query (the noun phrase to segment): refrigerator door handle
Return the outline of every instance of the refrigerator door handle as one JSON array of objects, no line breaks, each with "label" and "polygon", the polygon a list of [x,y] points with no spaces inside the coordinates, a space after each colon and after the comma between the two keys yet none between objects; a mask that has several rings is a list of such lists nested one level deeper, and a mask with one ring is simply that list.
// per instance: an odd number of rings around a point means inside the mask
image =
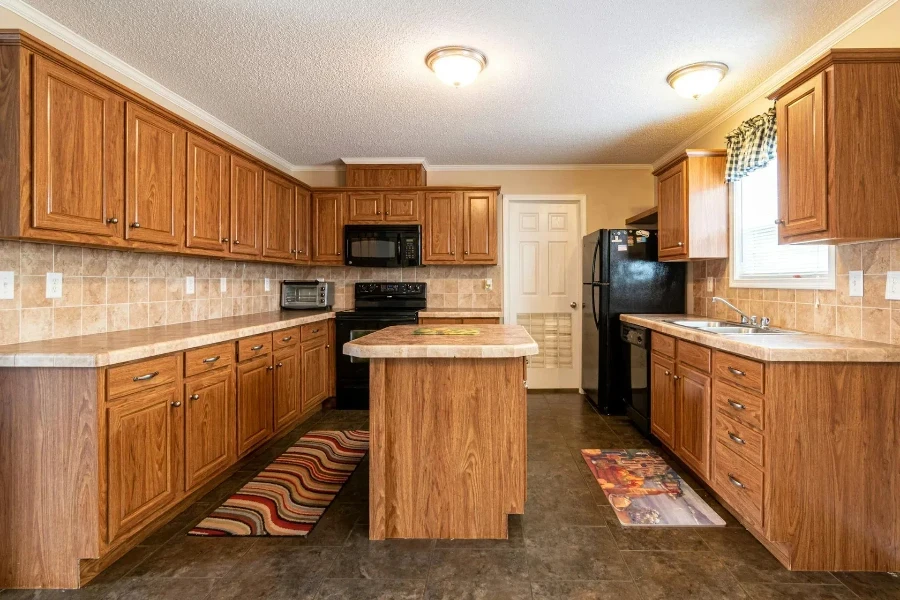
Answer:
[{"label": "refrigerator door handle", "polygon": [[593,319],[596,327],[599,328],[600,322],[598,318],[596,304],[595,300],[596,296],[594,292],[594,286],[592,286],[591,293],[591,302]]},{"label": "refrigerator door handle", "polygon": [[599,236],[597,241],[592,258],[592,266],[591,279],[590,283],[596,283],[596,274],[597,256],[600,249],[600,243],[603,236]]}]

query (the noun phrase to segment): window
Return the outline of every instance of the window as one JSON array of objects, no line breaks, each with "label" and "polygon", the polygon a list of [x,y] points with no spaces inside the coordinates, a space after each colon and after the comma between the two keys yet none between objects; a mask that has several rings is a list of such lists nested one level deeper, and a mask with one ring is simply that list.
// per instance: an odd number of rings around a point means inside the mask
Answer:
[{"label": "window", "polygon": [[832,246],[818,245],[778,245],[778,227],[774,222],[778,218],[777,199],[777,170],[776,161],[772,160],[764,167],[733,183],[731,287],[834,289],[835,284],[834,252]]}]

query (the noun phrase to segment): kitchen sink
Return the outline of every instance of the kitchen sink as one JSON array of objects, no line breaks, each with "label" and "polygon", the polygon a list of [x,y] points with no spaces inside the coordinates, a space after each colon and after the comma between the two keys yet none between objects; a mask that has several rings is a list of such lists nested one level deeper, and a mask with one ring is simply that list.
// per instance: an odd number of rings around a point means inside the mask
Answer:
[{"label": "kitchen sink", "polygon": [[801,332],[785,330],[773,328],[764,328],[756,326],[725,321],[681,320],[668,320],[667,322],[676,325],[706,332],[724,335],[755,335],[759,334],[770,335],[801,334]]}]

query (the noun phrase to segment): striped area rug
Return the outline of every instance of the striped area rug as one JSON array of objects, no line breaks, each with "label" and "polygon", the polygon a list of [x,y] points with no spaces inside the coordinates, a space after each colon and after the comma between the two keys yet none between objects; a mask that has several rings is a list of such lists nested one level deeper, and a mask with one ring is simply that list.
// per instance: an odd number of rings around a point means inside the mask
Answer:
[{"label": "striped area rug", "polygon": [[362,430],[345,431],[312,431],[306,434],[265,469],[190,531],[187,535],[200,536],[307,536],[368,451],[370,432]]}]

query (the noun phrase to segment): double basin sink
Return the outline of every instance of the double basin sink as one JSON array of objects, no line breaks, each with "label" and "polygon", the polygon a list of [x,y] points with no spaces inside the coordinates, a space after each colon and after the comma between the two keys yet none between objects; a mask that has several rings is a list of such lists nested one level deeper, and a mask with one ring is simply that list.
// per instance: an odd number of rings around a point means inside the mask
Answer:
[{"label": "double basin sink", "polygon": [[797,334],[800,332],[779,329],[768,327],[765,328],[757,326],[726,321],[692,320],[666,320],[665,322],[679,326],[716,334],[731,335],[752,335],[759,334],[772,335]]}]

